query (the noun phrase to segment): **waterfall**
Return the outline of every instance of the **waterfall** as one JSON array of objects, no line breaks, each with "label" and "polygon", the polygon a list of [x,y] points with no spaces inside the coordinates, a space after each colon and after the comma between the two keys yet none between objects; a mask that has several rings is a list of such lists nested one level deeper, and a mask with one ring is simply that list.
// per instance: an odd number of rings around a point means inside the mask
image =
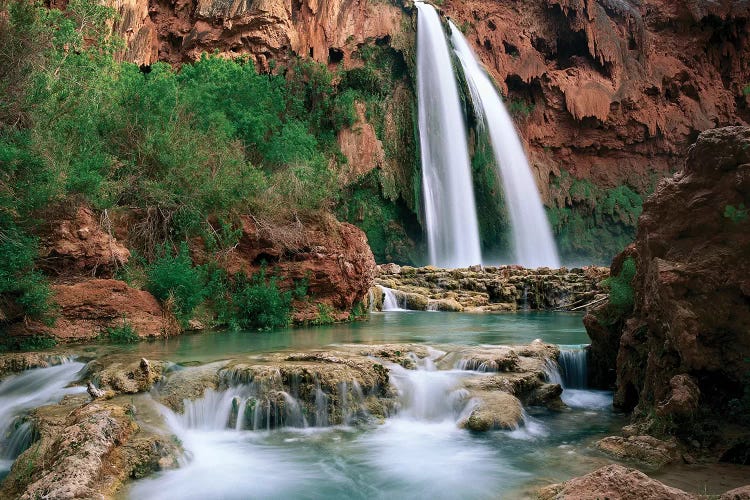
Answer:
[{"label": "waterfall", "polygon": [[513,123],[503,103],[490,78],[480,65],[462,34],[453,23],[449,21],[454,49],[462,65],[478,121],[482,125],[486,125],[492,146],[510,217],[516,262],[523,266],[532,268],[544,266],[551,267],[559,267],[560,263],[550,225],[543,208],[540,195],[531,172],[524,150]]},{"label": "waterfall", "polygon": [[431,5],[415,1],[418,12],[417,57],[418,113],[424,198],[424,209],[427,231],[430,264],[447,268],[465,267],[481,263],[481,256],[478,226],[465,129],[449,48],[438,14]]},{"label": "waterfall", "polygon": [[406,302],[405,297],[402,296],[400,301],[399,297],[394,290],[383,286],[380,286],[384,296],[382,304],[382,311],[402,311],[406,310]]},{"label": "waterfall", "polygon": [[66,387],[79,378],[79,373],[85,364],[77,362],[65,362],[61,364],[45,368],[31,369],[16,375],[12,375],[0,382],[0,472],[7,471],[15,458],[26,449],[31,442],[33,431],[31,424],[22,420],[26,413],[32,409],[43,405],[53,403],[62,399],[65,395],[86,392],[83,386]]},{"label": "waterfall", "polygon": [[587,389],[587,352],[585,346],[581,348],[571,349],[561,349],[557,362],[549,359],[545,361],[545,369],[548,381],[552,383],[561,385],[565,389]]},{"label": "waterfall", "polygon": [[587,388],[587,349],[566,349],[561,351],[558,360],[564,387],[576,389],[583,389]]}]

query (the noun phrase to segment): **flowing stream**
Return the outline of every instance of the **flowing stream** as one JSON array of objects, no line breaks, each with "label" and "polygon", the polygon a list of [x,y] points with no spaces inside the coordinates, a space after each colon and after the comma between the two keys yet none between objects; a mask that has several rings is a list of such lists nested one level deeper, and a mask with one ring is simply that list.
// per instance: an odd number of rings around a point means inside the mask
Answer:
[{"label": "flowing stream", "polygon": [[79,386],[67,387],[78,378],[78,374],[85,365],[82,363],[62,360],[67,361],[52,367],[32,369],[6,378],[0,382],[0,479],[6,474],[16,457],[27,448],[33,436],[31,426],[22,419],[31,409],[58,401],[68,394],[85,392],[85,388]]},{"label": "flowing stream", "polygon": [[416,1],[418,12],[417,53],[418,115],[423,183],[424,211],[427,233],[430,264],[447,268],[464,267],[481,263],[481,256],[478,225],[464,121],[449,49],[438,14],[431,5]]},{"label": "flowing stream", "polygon": [[534,268],[544,266],[556,268],[561,266],[549,222],[546,216],[538,189],[535,182],[522,145],[512,120],[490,78],[478,61],[459,29],[449,20],[452,43],[463,68],[479,124],[486,126],[494,153],[496,163],[510,217],[515,254],[515,263],[527,267]]},{"label": "flowing stream", "polygon": [[[134,483],[123,498],[139,499],[260,498],[358,499],[373,498],[518,498],[545,481],[558,481],[591,470],[598,459],[586,446],[595,437],[613,432],[623,420],[597,398],[579,402],[566,412],[553,412],[540,408],[529,408],[519,429],[478,434],[460,429],[456,424],[475,404],[460,383],[464,377],[478,376],[459,362],[452,367],[438,366],[432,361],[444,353],[429,348],[430,356],[417,360],[416,370],[385,362],[400,404],[384,422],[372,422],[344,409],[346,425],[331,426],[320,416],[295,411],[295,392],[284,393],[286,412],[279,415],[254,402],[260,388],[228,373],[229,388],[222,391],[207,391],[201,399],[187,403],[182,415],[155,403],[170,429],[186,449],[180,467]],[[555,343],[578,345],[587,342],[579,314],[525,313],[498,315],[474,315],[455,313],[373,313],[369,322],[297,331],[274,346],[263,342],[267,335],[223,334],[212,339],[195,336],[188,351],[182,345],[191,339],[179,337],[162,344],[140,345],[136,351],[145,356],[168,355],[173,359],[195,360],[206,354],[209,359],[219,359],[222,354],[317,348],[338,343],[422,343],[460,346],[527,343],[536,338]],[[355,389],[354,399],[367,396]]]}]

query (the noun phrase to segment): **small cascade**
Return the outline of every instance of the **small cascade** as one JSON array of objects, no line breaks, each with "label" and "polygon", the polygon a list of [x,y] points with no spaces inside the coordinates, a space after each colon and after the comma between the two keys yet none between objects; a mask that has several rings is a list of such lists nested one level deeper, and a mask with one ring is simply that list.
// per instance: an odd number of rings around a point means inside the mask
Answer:
[{"label": "small cascade", "polygon": [[469,392],[461,386],[461,379],[472,374],[455,370],[438,370],[435,364],[435,359],[445,353],[438,351],[431,351],[429,356],[421,359],[410,355],[417,366],[416,370],[406,369],[399,365],[389,364],[391,382],[398,392],[401,406],[397,417],[415,421],[442,422],[448,421],[456,422],[470,403]]},{"label": "small cascade", "polygon": [[402,296],[401,297],[393,290],[384,286],[380,286],[384,296],[383,300],[382,309],[383,312],[392,311],[406,311],[406,298]]},{"label": "small cascade", "polygon": [[563,382],[565,387],[575,389],[583,389],[587,388],[587,349],[562,349],[558,361]]},{"label": "small cascade", "polygon": [[351,424],[367,419],[369,415],[364,404],[367,395],[357,380],[339,383],[331,392],[322,386],[319,380],[302,382],[296,375],[282,377],[277,369],[261,370],[257,376],[248,375],[247,371],[230,369],[222,372],[222,390],[207,389],[201,398],[194,400],[185,400],[183,413],[175,413],[168,409],[163,410],[173,429],[215,431],[219,430],[254,431],[288,428],[326,427],[337,424]]},{"label": "small cascade", "polygon": [[482,68],[462,34],[454,24],[449,21],[454,49],[462,65],[471,96],[478,122],[487,127],[505,196],[505,201],[510,215],[516,263],[531,268],[544,266],[558,268],[560,264],[549,221],[547,219],[538,189],[535,182],[522,145],[511,119],[499,95],[486,71]]},{"label": "small cascade", "polygon": [[79,378],[79,374],[85,364],[62,359],[62,363],[51,367],[32,369],[9,377],[0,382],[0,471],[7,470],[13,460],[29,446],[32,441],[34,432],[31,423],[23,420],[27,412],[31,409],[58,401],[66,395],[86,392],[83,386],[67,387]]},{"label": "small cascade", "polygon": [[421,154],[424,208],[430,264],[445,268],[458,268],[481,263],[481,255],[478,225],[464,121],[449,49],[440,19],[434,7],[420,1],[415,1],[418,12],[417,51],[418,117]]},{"label": "small cascade", "polygon": [[372,288],[371,287],[368,291],[368,312],[371,313],[374,311],[375,307],[375,296]]}]

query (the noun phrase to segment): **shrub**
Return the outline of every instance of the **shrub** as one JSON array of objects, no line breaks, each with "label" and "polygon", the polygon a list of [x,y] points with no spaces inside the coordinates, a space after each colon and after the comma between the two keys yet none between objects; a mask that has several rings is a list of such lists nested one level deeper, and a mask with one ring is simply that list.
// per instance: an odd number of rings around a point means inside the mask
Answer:
[{"label": "shrub", "polygon": [[104,334],[99,336],[105,338],[111,342],[116,343],[137,343],[140,339],[138,335],[130,323],[123,317],[121,324],[116,326],[110,327],[105,329]]},{"label": "shrub", "polygon": [[5,337],[0,340],[0,352],[15,351],[23,352],[28,351],[35,351],[49,349],[57,345],[57,341],[56,338],[39,335],[34,335],[27,337]]},{"label": "shrub", "polygon": [[610,294],[609,299],[610,305],[621,315],[629,312],[632,308],[634,304],[634,292],[632,286],[632,281],[636,273],[636,264],[633,257],[629,257],[622,263],[622,268],[619,274],[609,278],[604,281],[605,285],[608,286]]},{"label": "shrub", "polygon": [[278,287],[276,277],[267,278],[264,268],[249,280],[238,275],[235,292],[231,295],[234,310],[236,326],[243,329],[269,330],[288,326],[290,322],[291,304],[291,292],[282,292]]},{"label": "shrub", "polygon": [[166,302],[170,297],[174,302],[174,314],[184,325],[192,316],[193,310],[205,299],[204,286],[204,269],[194,266],[190,257],[187,244],[183,241],[177,254],[171,255],[164,250],[164,255],[151,264],[147,270],[147,278],[146,289],[162,302]]}]

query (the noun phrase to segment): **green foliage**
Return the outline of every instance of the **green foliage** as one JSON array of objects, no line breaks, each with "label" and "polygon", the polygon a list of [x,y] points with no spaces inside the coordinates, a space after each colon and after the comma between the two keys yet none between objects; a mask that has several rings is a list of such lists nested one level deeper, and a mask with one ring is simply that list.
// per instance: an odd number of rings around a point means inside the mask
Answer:
[{"label": "green foliage", "polygon": [[509,113],[516,118],[524,118],[529,116],[533,111],[535,106],[533,103],[529,103],[524,100],[520,99],[512,99],[508,101],[507,106]]},{"label": "green foliage", "polygon": [[234,326],[243,329],[267,330],[289,326],[290,321],[291,307],[291,292],[283,292],[279,289],[276,277],[267,277],[264,268],[249,280],[242,276],[238,277],[232,297],[232,304],[234,312]]},{"label": "green foliage", "polygon": [[335,323],[334,310],[330,305],[320,302],[316,304],[318,312],[317,316],[312,322],[312,324],[318,326],[323,325],[327,325]]},{"label": "green foliage", "polygon": [[738,223],[744,221],[748,219],[749,210],[745,206],[742,202],[736,207],[729,205],[725,206],[723,216],[728,219],[733,223]]},{"label": "green foliage", "polygon": [[628,257],[622,264],[621,270],[619,274],[606,279],[603,283],[609,290],[609,305],[614,309],[618,316],[621,316],[628,313],[632,310],[634,303],[634,293],[632,285],[632,281],[636,273],[636,264],[633,257]]},{"label": "green foliage", "polygon": [[385,199],[379,188],[378,172],[373,171],[363,178],[349,189],[345,197],[346,203],[339,207],[339,214],[343,219],[351,221],[364,231],[377,262],[394,262],[406,264],[414,262],[416,250],[410,235],[402,224],[409,219],[408,210],[398,204]]},{"label": "green foliage", "polygon": [[172,301],[172,311],[179,320],[184,324],[191,318],[194,310],[204,299],[204,269],[193,265],[187,244],[183,242],[180,246],[179,250],[174,256],[165,249],[163,255],[147,268],[147,278],[146,289],[162,302]]},{"label": "green foliage", "polygon": [[110,327],[105,329],[104,333],[100,337],[114,343],[136,343],[140,340],[138,335],[132,326],[124,316],[120,324],[120,325]]},{"label": "green foliage", "polygon": [[55,338],[39,335],[32,335],[34,336],[22,337],[4,337],[0,338],[0,352],[14,351],[21,352],[36,351],[50,349],[57,345],[57,341]]},{"label": "green foliage", "polygon": [[551,184],[553,198],[566,200],[564,205],[559,205],[547,208],[547,214],[556,237],[563,260],[579,263],[589,263],[609,264],[613,256],[633,241],[638,217],[642,213],[643,194],[637,192],[629,186],[621,185],[608,189],[601,188],[587,180],[575,179],[563,170],[559,177],[553,177]]}]

